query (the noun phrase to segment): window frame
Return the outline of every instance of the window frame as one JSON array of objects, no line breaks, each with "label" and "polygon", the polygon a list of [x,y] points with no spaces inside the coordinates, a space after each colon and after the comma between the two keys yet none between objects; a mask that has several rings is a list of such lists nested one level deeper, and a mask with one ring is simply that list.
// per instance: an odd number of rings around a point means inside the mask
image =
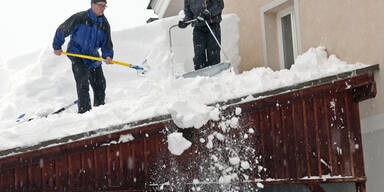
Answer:
[{"label": "window frame", "polygon": [[282,24],[281,19],[286,16],[290,14],[291,20],[292,45],[294,60],[295,61],[298,55],[297,38],[297,32],[295,21],[295,16],[294,7],[290,6],[278,12],[276,17],[278,41],[279,56],[280,62],[280,68],[282,69],[286,69],[284,53],[283,39]]},{"label": "window frame", "polygon": [[[295,40],[293,40],[295,44],[295,50],[296,56],[302,53],[301,36],[299,14],[299,0],[272,0],[267,3],[263,5],[259,8],[260,12],[261,26],[262,39],[264,62],[264,67],[270,67],[273,69],[284,69],[285,65],[281,65],[280,58],[281,58],[280,54],[279,47],[281,47],[278,42],[279,34],[276,23],[277,13],[286,10],[288,6],[294,12],[291,19],[294,23],[293,30],[295,36]],[[273,24],[275,31],[270,29],[270,25],[272,24],[270,18],[273,14]],[[275,40],[271,40],[272,36]]]}]

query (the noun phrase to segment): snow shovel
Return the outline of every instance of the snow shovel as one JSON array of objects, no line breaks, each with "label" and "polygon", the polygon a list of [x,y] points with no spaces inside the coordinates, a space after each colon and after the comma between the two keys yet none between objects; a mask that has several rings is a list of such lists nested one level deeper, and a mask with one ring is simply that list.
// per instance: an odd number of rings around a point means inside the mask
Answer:
[{"label": "snow shovel", "polygon": [[67,105],[51,113],[43,115],[35,115],[31,117],[27,118],[23,118],[27,115],[25,113],[20,115],[19,116],[16,121],[16,122],[20,124],[22,123],[31,121],[37,118],[49,117],[47,116],[51,115],[58,114],[66,110],[72,106],[78,104],[78,100],[76,100]]},{"label": "snow shovel", "polygon": [[[206,76],[210,77],[214,76],[231,67],[232,64],[231,63],[227,55],[223,49],[220,43],[207,22],[208,21],[204,21],[207,27],[214,38],[216,42],[220,48],[223,53],[224,57],[225,57],[226,61],[221,63],[206,67],[201,69],[186,73],[181,76],[184,78],[192,78],[198,76]],[[170,47],[172,53],[172,42],[171,29],[177,26],[178,25],[174,25],[169,28]],[[193,22],[197,21],[197,19],[193,19],[193,20],[186,21],[185,23],[189,24]]]},{"label": "snow shovel", "polygon": [[[140,75],[144,75],[147,72],[143,67],[126,63],[117,61],[112,61],[113,64],[117,64],[129,67],[137,70]],[[77,54],[65,52],[61,52],[61,54],[67,55],[70,56],[82,58],[94,60],[100,61],[104,61],[103,59],[98,57],[94,57],[86,55]],[[145,61],[143,63],[147,61],[145,59]]]}]

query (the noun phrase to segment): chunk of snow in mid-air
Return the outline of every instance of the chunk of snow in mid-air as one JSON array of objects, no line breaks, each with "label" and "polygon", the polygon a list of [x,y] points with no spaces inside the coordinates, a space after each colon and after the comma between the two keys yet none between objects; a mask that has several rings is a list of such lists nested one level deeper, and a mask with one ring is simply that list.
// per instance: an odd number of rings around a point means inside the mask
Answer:
[{"label": "chunk of snow in mid-air", "polygon": [[121,135],[119,139],[119,143],[126,143],[134,140],[134,138],[132,134],[129,134],[125,135]]},{"label": "chunk of snow in mid-air", "polygon": [[235,115],[237,115],[237,116],[241,114],[242,110],[240,109],[242,108],[236,107],[235,111]]},{"label": "chunk of snow in mid-air", "polygon": [[241,167],[246,170],[250,168],[250,166],[249,162],[245,161],[242,161],[241,163]]},{"label": "chunk of snow in mid-air", "polygon": [[229,161],[231,165],[238,165],[240,162],[240,158],[238,157],[233,157],[229,158]]},{"label": "chunk of snow in mid-air", "polygon": [[176,133],[169,134],[167,138],[168,138],[168,148],[171,153],[175,155],[180,155],[192,145],[192,143],[183,137],[182,133],[180,133],[176,132]]}]

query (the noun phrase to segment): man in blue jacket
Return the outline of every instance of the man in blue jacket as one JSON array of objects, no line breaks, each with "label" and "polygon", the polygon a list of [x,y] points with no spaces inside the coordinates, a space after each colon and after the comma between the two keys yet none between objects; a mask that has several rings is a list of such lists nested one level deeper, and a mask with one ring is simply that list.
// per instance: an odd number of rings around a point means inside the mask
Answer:
[{"label": "man in blue jacket", "polygon": [[[102,56],[107,64],[111,64],[114,52],[110,32],[110,26],[104,14],[105,9],[107,4],[106,0],[91,0],[91,9],[73,15],[62,24],[58,28],[54,37],[53,46],[54,54],[61,55],[63,45],[67,36],[71,36],[67,51],[71,53],[100,57],[98,50],[101,48]],[[72,69],[76,83],[78,99],[78,113],[84,113],[92,109],[89,92],[89,83],[94,91],[94,106],[97,106],[105,104],[105,96],[106,82],[100,61],[84,59],[68,56],[72,63]]]},{"label": "man in blue jacket", "polygon": [[191,25],[194,26],[193,34],[194,52],[195,53],[194,60],[194,66],[196,70],[220,63],[220,49],[205,23],[206,20],[220,43],[221,41],[221,32],[220,23],[222,20],[222,11],[224,8],[224,4],[223,0],[184,0],[184,8],[185,18],[179,22],[178,26],[181,28],[184,28],[188,26],[187,21],[194,19],[198,20]]}]

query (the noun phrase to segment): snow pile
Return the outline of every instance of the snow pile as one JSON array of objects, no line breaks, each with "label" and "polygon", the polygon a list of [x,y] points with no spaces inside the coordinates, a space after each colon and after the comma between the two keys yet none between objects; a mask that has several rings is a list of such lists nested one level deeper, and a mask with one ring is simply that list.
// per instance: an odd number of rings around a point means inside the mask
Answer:
[{"label": "snow pile", "polygon": [[[146,60],[145,66],[150,70],[146,77],[139,77],[135,70],[120,65],[104,65],[103,69],[107,80],[106,105],[94,108],[89,112],[81,115],[77,114],[77,108],[73,107],[57,115],[51,115],[47,118],[38,118],[32,121],[19,124],[14,123],[20,114],[26,113],[26,118],[36,115],[47,114],[73,102],[77,97],[70,61],[65,56],[57,57],[52,53],[52,49],[49,45],[39,53],[31,53],[7,62],[1,70],[5,70],[9,77],[1,76],[10,85],[5,95],[0,101],[0,150],[17,147],[34,145],[43,141],[55,139],[111,126],[171,113],[180,127],[193,127],[198,128],[210,119],[217,120],[218,110],[204,105],[275,89],[284,86],[288,86],[325,76],[364,67],[361,63],[353,65],[340,61],[334,56],[328,57],[323,47],[313,48],[298,58],[297,63],[289,70],[273,71],[268,68],[261,67],[239,74],[227,71],[211,78],[201,77],[189,79],[175,78],[180,74],[193,69],[192,27],[183,30],[176,28],[172,29],[173,48],[171,52],[170,48],[168,32],[169,27],[177,23],[181,16],[171,18],[163,19],[141,27],[115,32],[112,35],[115,48],[115,60],[139,65]],[[239,37],[238,25],[239,19],[234,15],[225,15],[222,24],[222,42],[225,49],[235,67],[240,63],[237,44]],[[222,128],[236,127],[236,118],[226,120]]]},{"label": "snow pile", "polygon": [[[7,74],[12,74],[9,78],[5,75],[0,77],[7,79],[1,82],[1,86],[7,86],[4,82],[10,82],[11,86],[4,97],[0,101],[0,137],[4,142],[0,146],[0,150],[21,146],[33,145],[46,140],[54,139],[119,124],[143,119],[159,115],[168,114],[174,102],[179,101],[183,97],[188,100],[195,100],[197,92],[186,97],[193,89],[182,93],[186,83],[195,86],[199,83],[191,79],[177,81],[174,76],[193,70],[193,60],[192,27],[183,30],[176,27],[172,30],[173,50],[170,50],[168,29],[179,21],[182,16],[178,16],[154,22],[147,25],[112,33],[115,49],[115,60],[126,62],[139,65],[146,61],[145,66],[149,71],[146,77],[139,77],[135,70],[120,65],[104,65],[103,69],[107,80],[106,101],[107,105],[93,109],[91,112],[81,115],[76,114],[77,108],[73,107],[59,115],[53,115],[48,118],[36,119],[27,123],[15,124],[16,118],[20,115],[26,113],[25,119],[36,116],[45,115],[73,102],[77,97],[70,61],[64,56],[58,57],[53,54],[51,46],[48,46],[39,53],[33,52],[8,61],[3,67]],[[223,45],[227,52],[231,52],[230,56],[235,66],[239,64],[240,60],[237,48],[238,34],[238,17],[234,15],[226,15],[223,21]],[[212,97],[208,102],[213,102]]]},{"label": "snow pile", "polygon": [[209,107],[203,104],[199,103],[195,101],[182,101],[174,103],[169,111],[175,124],[179,127],[182,128],[189,128],[193,127],[195,128],[199,128],[206,124],[209,120],[215,120],[215,121],[219,120],[219,111],[218,109],[213,107]]},{"label": "snow pile", "polygon": [[[330,75],[334,75],[343,71],[349,68],[350,69],[357,66],[349,65],[346,62],[339,59],[334,55],[328,56],[326,51],[324,47],[318,47],[309,49],[305,54],[299,55],[295,62],[292,66],[290,70],[295,73],[302,75],[308,79],[313,79],[320,78],[324,76],[324,74]],[[312,73],[307,73],[309,69]],[[361,67],[361,64],[357,65]]]}]

